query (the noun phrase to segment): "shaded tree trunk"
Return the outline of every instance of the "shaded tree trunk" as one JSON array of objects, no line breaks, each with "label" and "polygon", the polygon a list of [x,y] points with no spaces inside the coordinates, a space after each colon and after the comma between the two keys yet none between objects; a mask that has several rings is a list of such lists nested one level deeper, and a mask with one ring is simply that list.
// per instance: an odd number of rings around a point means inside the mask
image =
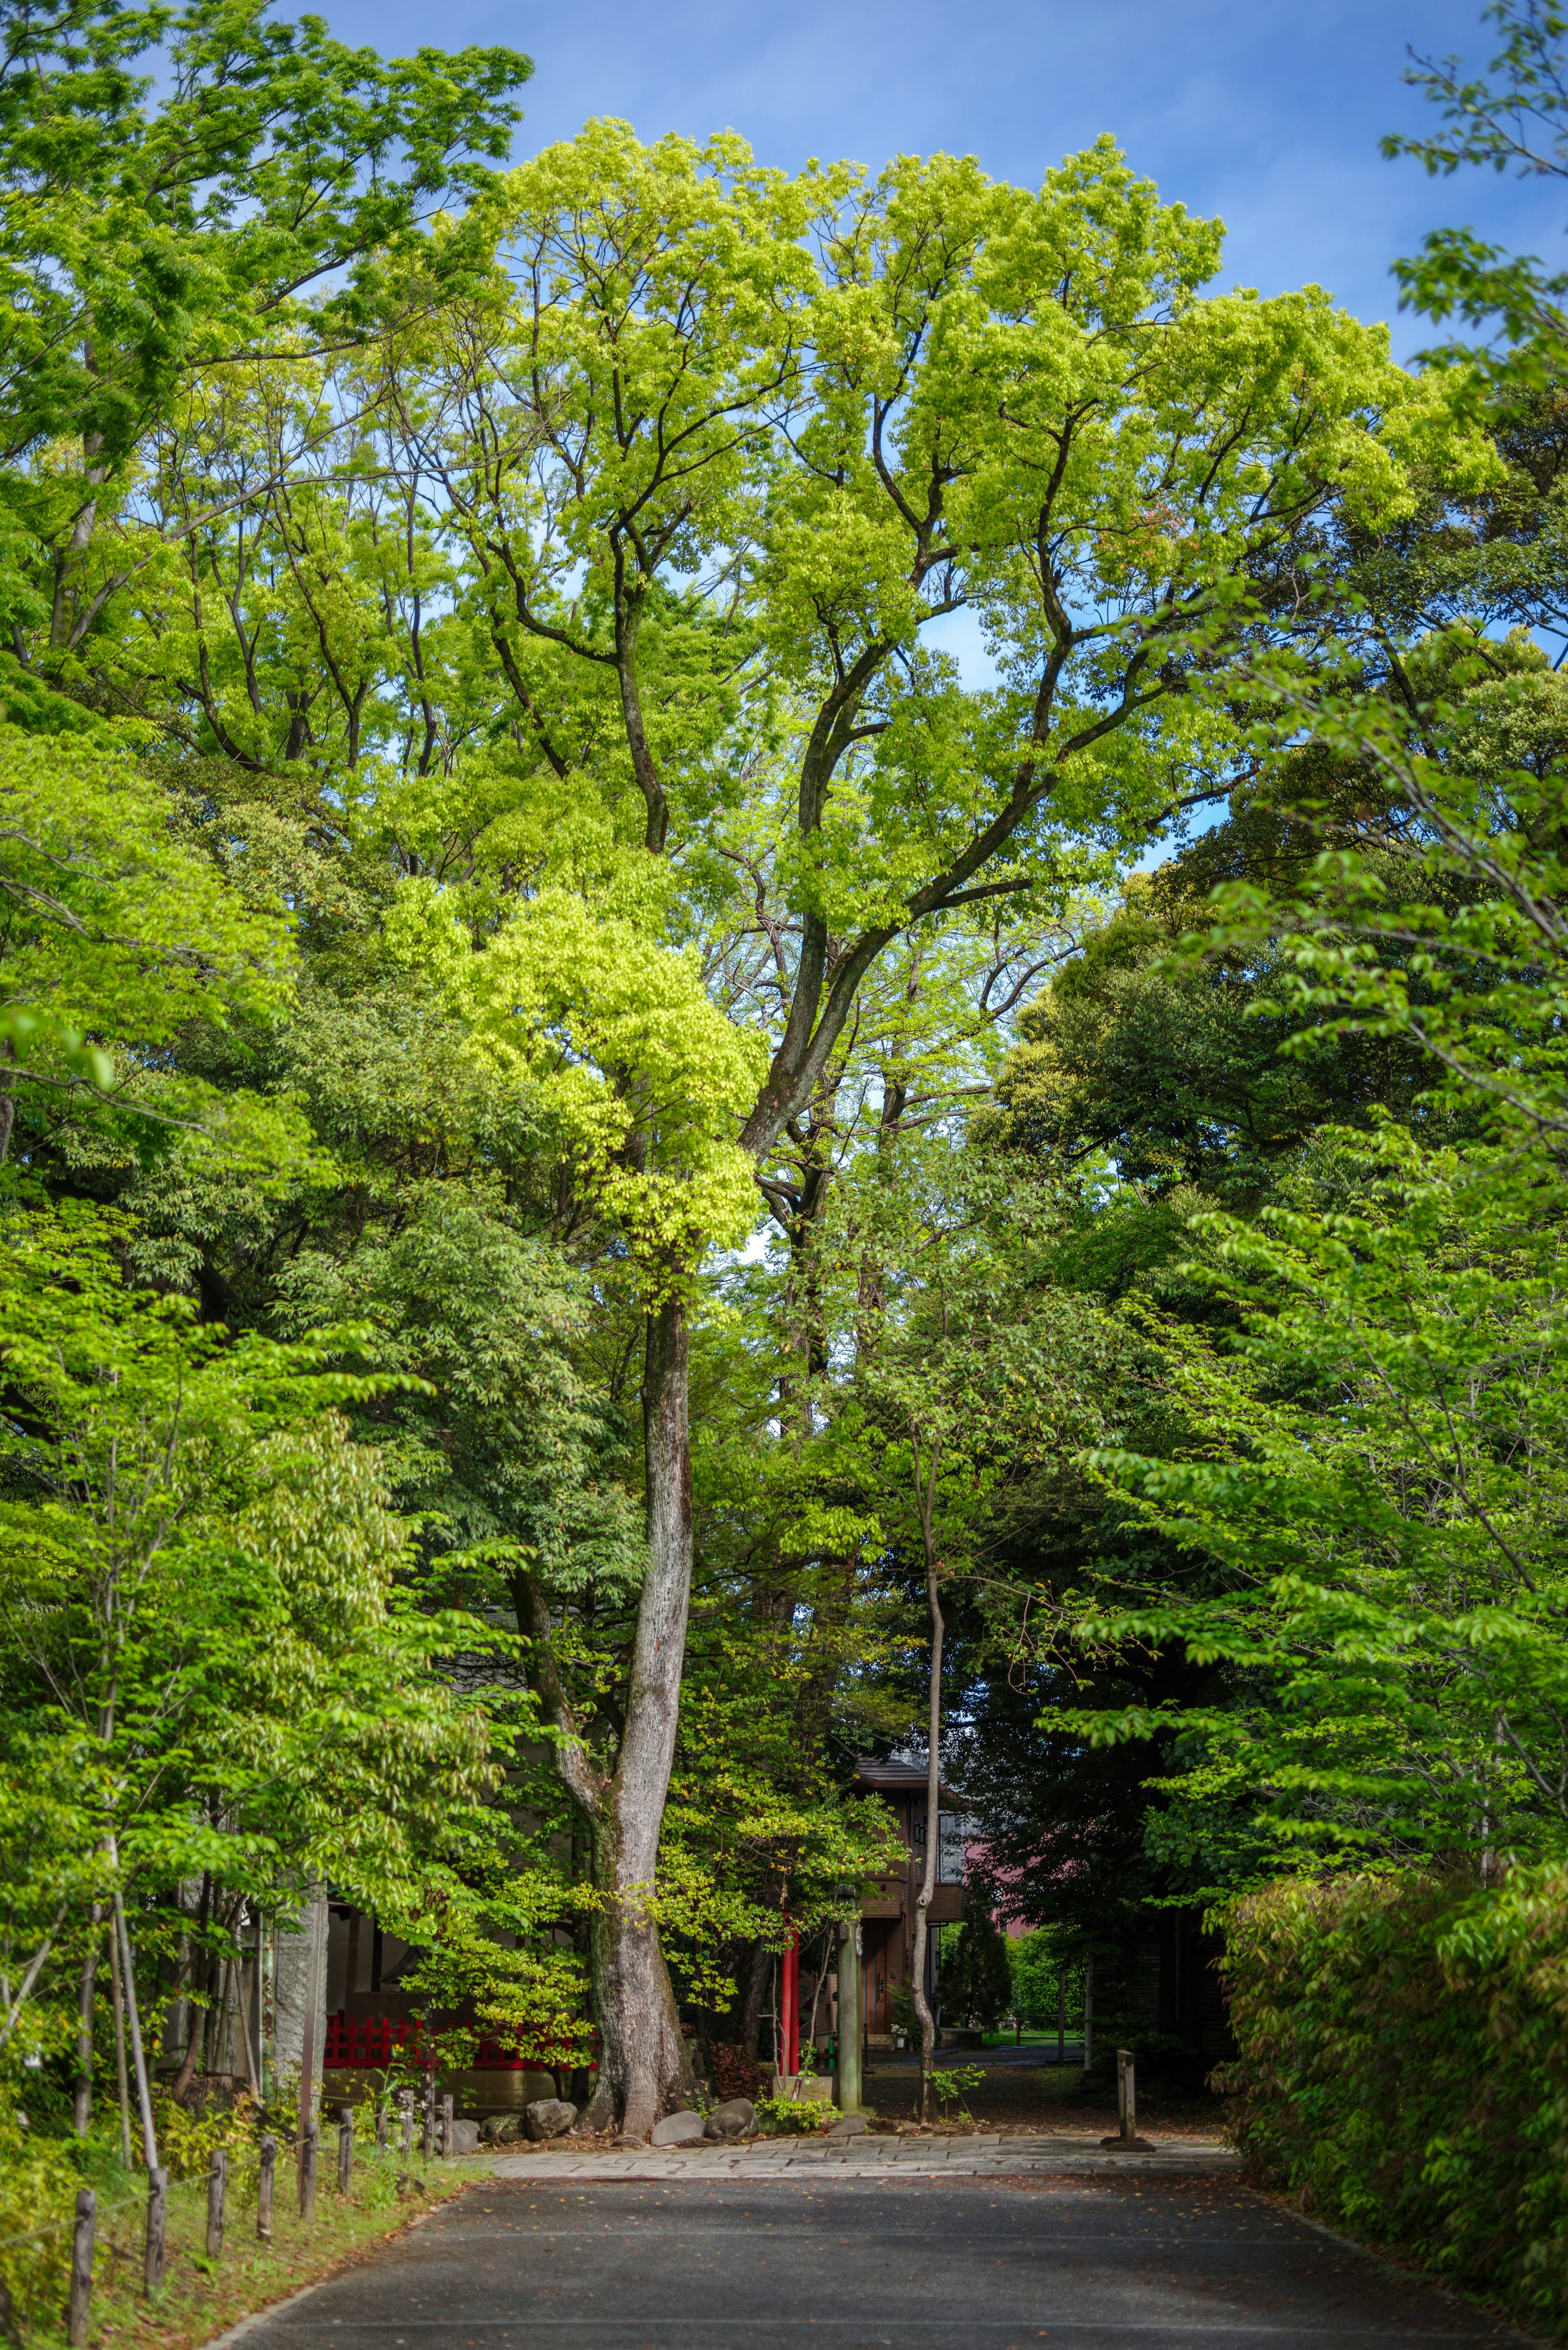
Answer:
[{"label": "shaded tree trunk", "polygon": [[937,2119],[937,2101],[934,2085],[936,2028],[925,1985],[929,1933],[929,1913],[934,1892],[940,1848],[940,1761],[944,1624],[939,1588],[940,1561],[935,1557],[932,1542],[932,1513],[940,1446],[932,1440],[929,1473],[922,1484],[917,1436],[914,1457],[925,1550],[927,1595],[930,1631],[930,1671],[929,1709],[925,1868],[916,1907],[912,1963],[914,2008],[921,2027],[920,2118],[929,2123]]},{"label": "shaded tree trunk", "polygon": [[760,1938],[753,1942],[743,1997],[741,2021],[742,2044],[746,2054],[754,2062],[758,2060],[763,2016],[775,1953],[771,1943]]},{"label": "shaded tree trunk", "polygon": [[169,2093],[173,2102],[182,2105],[190,2091],[206,2035],[215,1962],[205,1947],[204,1935],[208,1921],[213,1891],[210,1872],[203,1872],[197,1922],[202,1936],[192,1955],[190,1976],[192,2005],[187,2045]]}]

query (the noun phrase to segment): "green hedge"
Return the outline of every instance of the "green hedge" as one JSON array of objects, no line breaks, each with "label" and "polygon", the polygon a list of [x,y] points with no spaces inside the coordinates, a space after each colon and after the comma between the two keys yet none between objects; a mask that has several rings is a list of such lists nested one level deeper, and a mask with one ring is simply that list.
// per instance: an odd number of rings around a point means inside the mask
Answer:
[{"label": "green hedge", "polygon": [[1255,2179],[1294,2191],[1304,2208],[1365,2239],[1410,2255],[1455,2283],[1483,2293],[1555,2338],[1568,2341],[1568,1867],[1516,1872],[1492,1890],[1439,1877],[1283,1881],[1232,1908],[1226,1919],[1231,2017],[1241,2055],[1215,2076],[1231,2098],[1235,2137]]}]

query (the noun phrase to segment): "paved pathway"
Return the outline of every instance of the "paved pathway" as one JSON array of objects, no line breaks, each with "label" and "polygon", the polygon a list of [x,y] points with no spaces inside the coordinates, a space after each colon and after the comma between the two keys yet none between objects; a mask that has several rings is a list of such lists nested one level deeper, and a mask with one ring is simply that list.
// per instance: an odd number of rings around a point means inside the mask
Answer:
[{"label": "paved pathway", "polygon": [[1023,2168],[1001,2147],[994,2177],[897,2158],[883,2175],[753,2162],[742,2172],[690,2164],[673,2178],[648,2164],[631,2179],[601,2161],[590,2178],[559,2158],[513,2165],[514,2176],[483,2179],[366,2262],[237,2329],[235,2350],[1468,2350],[1526,2338],[1366,2258],[1217,2172],[1146,2162],[1141,2170]]},{"label": "paved pathway", "polygon": [[1125,2170],[1206,2174],[1240,2170],[1239,2158],[1219,2141],[1173,2140],[1149,2156],[1103,2152],[1096,2137],[1082,2135],[1025,2135],[980,2132],[960,2136],[861,2136],[841,2139],[785,2137],[742,2144],[705,2143],[660,2150],[639,2148],[581,2151],[564,2139],[497,2159],[498,2177],[529,2180],[543,2177],[604,2183],[732,2177],[762,2179],[827,2172],[841,2178],[880,2178],[894,2175],[990,2176],[1001,2169],[1026,2178],[1064,2171],[1099,2174]]}]

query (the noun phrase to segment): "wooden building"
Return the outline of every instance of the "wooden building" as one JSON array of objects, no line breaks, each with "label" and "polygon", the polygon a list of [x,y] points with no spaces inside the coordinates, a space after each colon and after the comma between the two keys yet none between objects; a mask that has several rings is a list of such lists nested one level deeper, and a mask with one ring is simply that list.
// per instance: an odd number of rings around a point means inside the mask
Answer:
[{"label": "wooden building", "polygon": [[[916,1907],[926,1866],[927,1773],[924,1764],[860,1760],[853,1783],[856,1794],[875,1794],[893,1811],[909,1854],[905,1867],[878,1880],[863,1898],[861,1919],[863,2022],[866,2043],[873,2047],[893,2044],[896,1994],[913,1991],[912,1967]],[[964,1825],[954,1794],[943,1788],[938,1879],[929,1914],[930,1927],[961,1921],[964,1915]],[[938,1967],[938,1939],[933,1933],[928,1940],[926,1991],[934,2006]]]}]

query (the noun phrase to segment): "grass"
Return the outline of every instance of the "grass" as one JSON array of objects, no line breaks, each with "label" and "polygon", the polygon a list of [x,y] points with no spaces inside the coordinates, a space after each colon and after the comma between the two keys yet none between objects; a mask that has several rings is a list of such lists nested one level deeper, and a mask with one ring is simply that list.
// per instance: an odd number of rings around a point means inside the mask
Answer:
[{"label": "grass", "polygon": [[[145,2186],[126,2196],[100,2197],[88,2350],[192,2350],[255,2313],[374,2248],[419,2216],[488,2174],[487,2158],[424,2165],[416,2153],[407,2167],[398,2155],[359,2157],[348,2197],[338,2194],[335,2175],[318,2184],[316,2215],[309,2224],[299,2220],[294,2166],[280,2147],[271,2244],[260,2243],[255,2234],[255,2173],[230,2184],[223,2253],[211,2261],[205,2250],[207,2182],[203,2177],[171,2184],[169,2195],[164,2284],[151,2302],[142,2293]],[[70,2242],[68,2228],[61,2241],[58,2314],[53,2323],[26,2324],[23,2336],[30,2350],[63,2344]],[[324,2139],[324,2158],[334,2143],[329,2133]]]}]

